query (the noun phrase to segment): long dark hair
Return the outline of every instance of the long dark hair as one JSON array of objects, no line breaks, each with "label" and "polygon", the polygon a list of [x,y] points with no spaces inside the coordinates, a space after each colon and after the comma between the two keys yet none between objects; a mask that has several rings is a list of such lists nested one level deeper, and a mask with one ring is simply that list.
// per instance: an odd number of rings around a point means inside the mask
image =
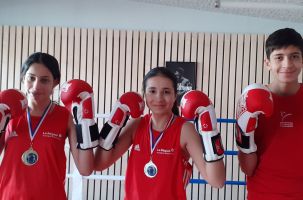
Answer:
[{"label": "long dark hair", "polygon": [[[175,94],[177,94],[177,79],[175,75],[169,70],[165,67],[156,67],[152,69],[144,76],[143,83],[143,94],[145,94],[146,90],[146,88],[147,80],[153,77],[158,76],[162,76],[167,78],[171,80],[172,81]],[[173,106],[172,111],[175,115],[179,116],[179,110],[177,104],[177,102],[175,101]]]},{"label": "long dark hair", "polygon": [[50,71],[53,76],[54,80],[58,80],[59,83],[61,76],[60,71],[59,64],[56,58],[46,53],[39,52],[35,52],[28,57],[22,66],[21,71],[21,79],[22,81],[26,73],[32,64],[37,63],[42,64]]}]

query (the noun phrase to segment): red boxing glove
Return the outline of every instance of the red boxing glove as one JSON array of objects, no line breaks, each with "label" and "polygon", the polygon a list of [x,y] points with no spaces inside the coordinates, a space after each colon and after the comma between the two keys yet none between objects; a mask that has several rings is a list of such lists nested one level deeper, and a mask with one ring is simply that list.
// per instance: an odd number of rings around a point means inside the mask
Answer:
[{"label": "red boxing glove", "polygon": [[100,133],[100,140],[99,144],[102,148],[106,150],[110,150],[114,145],[118,137],[121,130],[125,125],[129,117],[130,116],[134,118],[136,118],[140,117],[143,113],[145,105],[143,98],[138,93],[134,92],[128,92],[124,94],[123,94],[115,104],[111,112],[109,119],[104,125]]},{"label": "red boxing glove", "polygon": [[236,132],[236,142],[238,147],[242,152],[246,154],[256,152],[257,148],[254,139],[254,132],[257,127],[258,118],[259,114],[263,114],[267,117],[271,116],[273,112],[273,101],[271,93],[269,89],[265,86],[261,84],[255,84],[250,85],[245,88],[237,104],[236,113],[236,118],[237,122],[236,127],[237,127]]},{"label": "red boxing glove", "polygon": [[202,138],[204,153],[204,159],[208,162],[216,161],[222,159],[224,155],[224,151],[221,139],[221,135],[217,130],[217,119],[215,114],[215,110],[211,102],[207,96],[203,92],[195,90],[191,90],[184,94],[181,100],[181,112],[184,117],[188,119],[194,119],[196,129]]},{"label": "red boxing glove", "polygon": [[136,118],[140,117],[143,113],[145,105],[144,101],[141,95],[135,92],[128,92],[124,94],[119,98],[120,103],[125,106],[126,110],[128,111],[132,118]]},{"label": "red boxing glove", "polygon": [[25,111],[28,105],[27,99],[23,92],[17,89],[8,89],[1,92],[0,93],[0,134],[4,131],[10,119],[12,119],[22,115]]},{"label": "red boxing glove", "polygon": [[86,82],[82,80],[77,79],[73,79],[63,84],[61,88],[60,94],[61,100],[66,107],[72,114],[76,125],[77,135],[77,140],[78,144],[77,147],[81,149],[89,149],[98,146],[99,134],[98,127],[95,121],[94,108],[93,91],[91,86]]}]

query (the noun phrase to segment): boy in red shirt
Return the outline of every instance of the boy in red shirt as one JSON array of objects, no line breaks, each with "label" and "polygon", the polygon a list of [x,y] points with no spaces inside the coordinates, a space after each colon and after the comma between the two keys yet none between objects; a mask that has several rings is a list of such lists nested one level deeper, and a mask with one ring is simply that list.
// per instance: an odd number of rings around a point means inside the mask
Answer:
[{"label": "boy in red shirt", "polygon": [[298,78],[303,66],[303,43],[302,36],[294,30],[289,28],[274,31],[266,40],[266,58],[264,63],[266,68],[270,70],[273,76],[272,82],[268,85],[264,85],[252,84],[246,88],[238,102],[237,111],[237,133],[236,138],[238,147],[240,151],[238,157],[242,171],[247,175],[247,180],[248,200],[296,200],[303,199],[303,161],[302,157],[303,151],[301,147],[303,139],[303,87]]}]

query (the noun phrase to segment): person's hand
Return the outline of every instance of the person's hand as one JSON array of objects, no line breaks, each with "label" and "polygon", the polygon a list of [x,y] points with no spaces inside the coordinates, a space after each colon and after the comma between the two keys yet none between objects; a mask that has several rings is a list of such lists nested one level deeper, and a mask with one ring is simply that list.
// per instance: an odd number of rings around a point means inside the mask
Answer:
[{"label": "person's hand", "polygon": [[236,121],[237,119],[236,128],[236,141],[238,149],[242,152],[247,154],[252,153],[257,151],[257,147],[254,140],[254,132],[257,127],[258,123],[258,117],[261,113],[268,117],[272,115],[273,109],[273,101],[271,93],[268,88],[261,84],[251,84],[245,88],[241,96],[238,101],[236,111]]},{"label": "person's hand", "polygon": [[8,90],[1,91],[0,94],[0,135],[4,132],[9,121],[9,120],[22,115],[25,111],[28,105],[27,99],[24,93],[17,89],[6,89]]},{"label": "person's hand", "polygon": [[203,144],[204,152],[204,159],[208,162],[216,161],[222,159],[224,156],[224,151],[223,146],[221,140],[221,136],[217,129],[217,119],[215,114],[215,110],[211,102],[207,96],[203,92],[196,90],[191,90],[184,94],[181,100],[181,112],[184,117],[188,119],[194,119],[195,126],[197,131],[201,135]]},{"label": "person's hand", "polygon": [[140,117],[143,113],[145,104],[143,99],[138,93],[134,92],[127,92],[121,96],[115,104],[111,112],[110,116],[108,120],[104,125],[101,131],[100,136],[100,144],[99,142],[100,147],[101,147],[106,150],[110,150],[114,145],[118,137],[121,130],[125,125],[129,117],[136,118]]},{"label": "person's hand", "polygon": [[82,80],[77,79],[73,79],[64,83],[61,87],[60,94],[61,100],[67,109],[72,113],[76,127],[77,137],[77,144],[78,142],[77,148],[84,149],[82,150],[93,148],[98,146],[99,134],[98,127],[95,121],[93,91],[92,87],[86,82]]}]

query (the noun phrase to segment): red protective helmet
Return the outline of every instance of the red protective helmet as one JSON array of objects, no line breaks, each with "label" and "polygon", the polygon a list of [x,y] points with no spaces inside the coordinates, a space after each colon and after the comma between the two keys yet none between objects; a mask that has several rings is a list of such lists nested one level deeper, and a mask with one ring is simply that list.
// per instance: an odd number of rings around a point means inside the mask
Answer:
[{"label": "red protective helmet", "polygon": [[24,113],[28,105],[28,102],[25,94],[21,91],[17,89],[8,89],[1,92],[0,93],[0,103],[6,104],[9,108],[11,115],[11,117],[12,119],[21,115]]},{"label": "red protective helmet", "polygon": [[181,112],[182,116],[186,118],[191,120],[195,118],[196,114],[196,111],[198,107],[203,106],[205,107],[211,104],[211,102],[206,94],[205,94],[201,91],[195,90],[191,90],[187,92],[183,95],[183,96],[180,103],[181,108]]}]

